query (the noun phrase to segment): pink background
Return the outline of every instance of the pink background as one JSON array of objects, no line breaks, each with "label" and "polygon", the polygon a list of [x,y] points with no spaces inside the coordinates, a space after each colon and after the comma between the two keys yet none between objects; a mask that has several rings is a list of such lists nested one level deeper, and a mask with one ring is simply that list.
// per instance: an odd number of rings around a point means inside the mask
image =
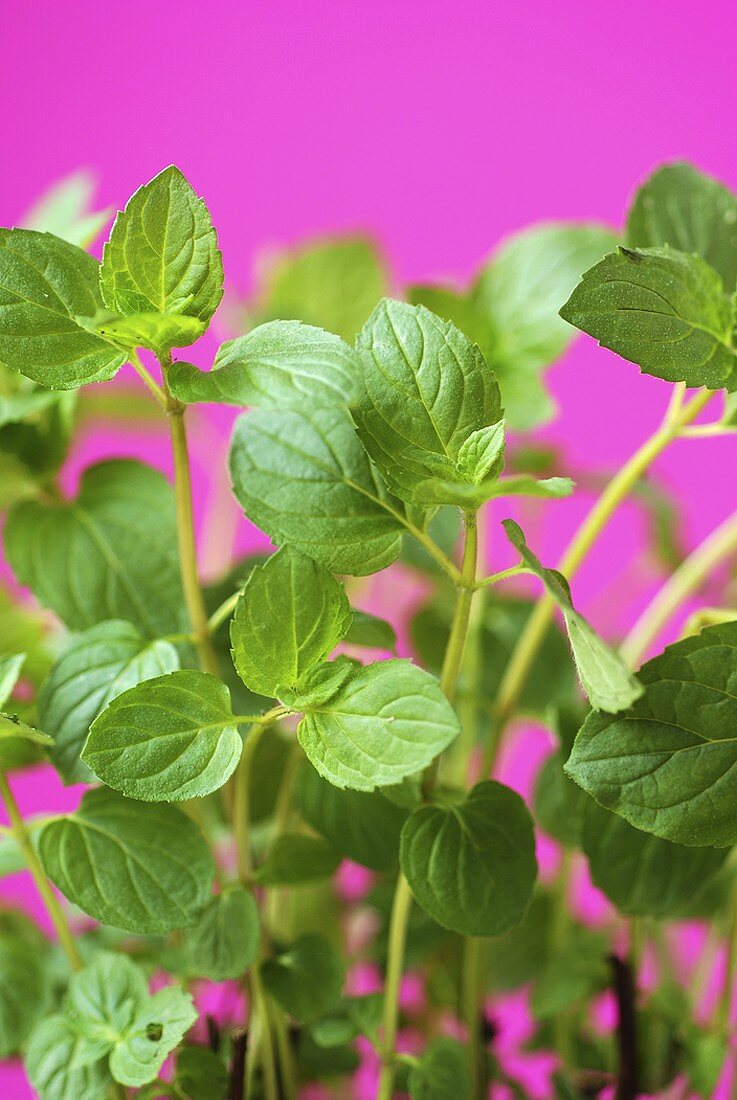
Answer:
[{"label": "pink background", "polygon": [[[292,243],[320,231],[366,229],[381,241],[400,281],[468,275],[503,234],[542,218],[597,218],[619,225],[627,197],[637,180],[661,160],[685,156],[737,188],[737,145],[735,141],[737,30],[733,2],[496,2],[219,2],[37,3],[8,4],[2,24],[0,224],[13,224],[51,181],[83,165],[99,175],[101,203],[119,206],[140,183],[173,160],[206,198],[219,231],[230,288],[248,289],[255,253],[270,244]],[[655,425],[667,399],[667,385],[639,377],[636,369],[583,340],[550,377],[563,412],[546,436],[564,442],[566,469],[614,469]],[[575,585],[579,601],[603,630],[625,628],[657,584],[657,573],[641,556],[642,519],[636,509],[624,508]],[[734,447],[726,442],[681,443],[658,463],[657,472],[680,496],[689,543],[700,539],[734,507]],[[540,549],[552,562],[590,501],[585,493],[554,506]],[[129,452],[167,464],[164,450],[146,434],[130,440],[100,430],[87,445],[83,457]],[[16,785],[27,812],[70,801],[68,795],[28,777]],[[208,436],[201,438],[195,457],[201,508],[213,459]],[[0,1093],[14,1100],[30,1095],[16,1070],[3,1069]],[[29,897],[30,891],[16,882],[3,884],[7,898]],[[198,363],[205,367],[212,348],[200,346]],[[208,431],[218,431],[226,421],[215,416]],[[212,565],[218,552],[204,548]]]}]

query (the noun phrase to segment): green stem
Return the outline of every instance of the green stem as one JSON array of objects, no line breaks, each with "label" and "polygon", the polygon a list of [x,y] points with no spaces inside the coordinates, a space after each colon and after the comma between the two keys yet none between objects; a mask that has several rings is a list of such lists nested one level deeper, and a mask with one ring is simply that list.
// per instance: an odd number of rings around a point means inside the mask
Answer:
[{"label": "green stem", "polygon": [[[390,920],[386,978],[382,1024],[382,1063],[377,1100],[392,1100],[396,1061],[395,1050],[399,1011],[399,992],[404,960],[407,931],[412,899],[411,891],[404,875],[400,872],[396,887]],[[464,550],[461,569],[457,573],[456,601],[452,625],[441,672],[440,685],[449,702],[454,701],[467,633],[475,588],[478,548],[477,515],[475,511],[464,512],[465,528]],[[437,778],[438,759],[426,769],[423,778],[423,794],[426,799],[430,797]]]},{"label": "green stem", "polygon": [[250,767],[256,750],[261,739],[271,723],[284,712],[282,707],[275,707],[251,725],[245,739],[241,756],[235,776],[232,815],[233,829],[236,847],[238,877],[246,885],[250,885],[252,866],[250,838],[249,802]]},{"label": "green stem", "polygon": [[267,1000],[262,983],[259,964],[257,963],[251,968],[250,979],[253,1003],[253,1012],[259,1023],[259,1034],[261,1050],[261,1063],[263,1074],[263,1084],[265,1100],[280,1100],[279,1090],[276,1069],[274,1047],[270,1024]]},{"label": "green stem", "polygon": [[136,352],[132,350],[128,353],[129,357],[129,361],[139,376],[162,408],[167,409],[167,397],[164,389],[160,387],[144,366]]},{"label": "green stem", "polygon": [[675,570],[642,613],[621,646],[622,655],[634,666],[640,662],[652,643],[682,603],[694,593],[723,559],[737,552],[737,511],[722,522]]},{"label": "green stem", "polygon": [[473,1100],[483,1100],[488,1091],[488,1076],[486,1066],[486,1052],[484,1047],[482,1025],[482,1015],[485,984],[486,941],[475,937],[465,937],[463,944],[461,984],[461,1018],[465,1024],[468,1036],[471,1083],[470,1096]]},{"label": "green stem", "polygon": [[[558,568],[570,580],[583,562],[613,515],[645,472],[672,441],[678,437],[683,427],[693,421],[713,396],[713,391],[702,390],[685,406],[681,405],[682,388],[677,387],[661,426],[632,456],[609,482],[569,544]],[[492,730],[484,753],[483,774],[488,776],[493,768],[502,734],[515,711],[520,695],[553,616],[555,601],[547,594],[539,600],[520,637],[500,684]]]},{"label": "green stem", "polygon": [[399,1010],[399,999],[408,924],[412,901],[412,894],[406,879],[400,872],[394,896],[390,921],[384,1001],[382,1036],[382,1063],[377,1093],[377,1100],[392,1100],[394,1093],[395,1065],[395,1052]]},{"label": "green stem", "polygon": [[167,383],[167,372],[172,360],[169,356],[161,359],[166,411],[173,455],[176,516],[181,578],[190,625],[194,635],[201,668],[215,676],[219,676],[219,665],[212,641],[198,569],[192,497],[191,475],[184,417],[186,407],[171,397]]},{"label": "green stem", "polygon": [[33,879],[55,929],[60,944],[73,970],[81,969],[83,963],[67,920],[58,900],[47,878],[36,852],[5,773],[0,770],[0,796],[5,805],[15,839],[22,852],[28,869]]}]

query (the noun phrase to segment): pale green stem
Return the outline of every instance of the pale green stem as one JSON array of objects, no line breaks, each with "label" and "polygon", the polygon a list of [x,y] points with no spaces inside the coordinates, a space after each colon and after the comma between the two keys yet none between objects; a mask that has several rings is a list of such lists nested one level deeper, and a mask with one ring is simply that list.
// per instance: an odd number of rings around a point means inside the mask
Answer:
[{"label": "pale green stem", "polygon": [[721,523],[678,567],[668,579],[642,613],[621,646],[621,653],[632,666],[638,665],[651,645],[683,602],[695,593],[712,572],[725,558],[737,552],[737,511]]},{"label": "pale green stem", "polygon": [[77,970],[82,967],[82,960],[73,935],[61,906],[47,878],[32,842],[5,773],[0,770],[0,796],[5,805],[11,825],[13,835],[23,855],[28,869],[33,879],[54,927],[60,944],[72,969]]},{"label": "pale green stem", "polygon": [[[682,389],[676,389],[661,426],[635,453],[609,482],[569,544],[558,568],[570,581],[587,556],[615,512],[653,462],[680,433],[683,427],[693,421],[713,396],[713,391],[700,391],[685,407],[680,404]],[[512,717],[535,658],[545,637],[555,609],[555,601],[546,593],[537,603],[518,641],[500,684],[492,730],[484,752],[483,774],[488,776],[492,772],[503,730]]]},{"label": "pale green stem", "polygon": [[129,357],[129,361],[137,373],[154,397],[165,411],[167,407],[167,397],[165,391],[158,384],[145,367],[136,352],[132,350],[128,352]]},{"label": "pale green stem", "polygon": [[167,383],[167,372],[172,360],[170,356],[161,360],[165,399],[165,405],[170,434],[174,466],[174,484],[179,557],[181,578],[190,625],[195,636],[200,665],[203,670],[219,677],[219,663],[213,646],[198,568],[194,522],[190,466],[184,417],[186,407],[170,396]]},{"label": "pale green stem", "polygon": [[[408,883],[400,870],[396,887],[390,920],[387,966],[382,1023],[382,1063],[377,1100],[389,1100],[393,1095],[396,1063],[395,1050],[399,1011],[399,995],[412,897]],[[465,512],[465,536],[462,566],[458,576],[454,615],[441,673],[440,684],[442,690],[450,702],[454,701],[459,673],[463,656],[475,586],[478,545],[477,517],[474,511]],[[437,775],[437,760],[425,772],[423,779],[423,795],[428,799],[433,789]]]}]

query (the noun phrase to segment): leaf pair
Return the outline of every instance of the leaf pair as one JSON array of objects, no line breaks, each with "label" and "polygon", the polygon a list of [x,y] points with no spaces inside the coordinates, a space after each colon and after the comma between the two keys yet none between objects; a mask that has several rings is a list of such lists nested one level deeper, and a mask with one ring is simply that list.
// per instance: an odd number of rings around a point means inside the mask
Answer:
[{"label": "leaf pair", "polygon": [[53,1100],[62,1095],[74,1095],[76,1100],[99,1097],[112,1080],[128,1086],[139,1087],[155,1080],[165,1060],[197,1018],[191,996],[175,986],[168,986],[150,995],[146,980],[137,966],[124,955],[99,952],[91,964],[71,977],[62,1013],[49,1016],[33,1032],[26,1053],[26,1064],[31,1081],[41,1100]]},{"label": "leaf pair", "polygon": [[734,289],[737,276],[737,197],[717,182],[684,164],[673,164],[658,170],[638,191],[627,220],[626,245],[587,271],[561,311],[562,317],[626,359],[636,362],[645,373],[674,382],[732,391],[737,387],[737,360],[733,340]]},{"label": "leaf pair", "polygon": [[364,667],[344,657],[329,663],[325,659],[348,632],[352,615],[342,587],[323,566],[288,546],[252,572],[241,595],[231,627],[234,665],[249,688],[276,697],[303,715],[297,730],[298,740],[318,772],[336,786],[365,791],[393,784],[422,769],[457,736],[458,721],[434,678],[405,660],[388,660]]},{"label": "leaf pair", "polygon": [[144,345],[160,353],[193,342],[205,329],[222,296],[222,261],[208,211],[179,171],[172,166],[136,192],[114,225],[100,264],[81,249],[53,235],[25,229],[0,230],[0,362],[51,389],[68,389],[112,378],[126,360],[128,349]]}]

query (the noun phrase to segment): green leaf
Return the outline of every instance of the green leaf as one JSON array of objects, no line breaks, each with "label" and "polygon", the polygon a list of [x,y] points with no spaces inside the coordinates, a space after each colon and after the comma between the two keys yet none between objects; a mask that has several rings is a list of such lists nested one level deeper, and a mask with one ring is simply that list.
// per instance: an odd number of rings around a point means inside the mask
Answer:
[{"label": "green leaf", "polygon": [[642,694],[642,687],[619,654],[607,645],[573,606],[567,581],[560,573],[542,566],[539,560],[528,547],[522,529],[512,520],[504,520],[503,526],[510,541],[518,551],[525,566],[542,580],[548,593],[562,611],[581,683],[593,707],[602,710],[614,712],[624,709]]},{"label": "green leaf", "polygon": [[337,1005],[341,996],[344,978],[344,971],[342,963],[328,942],[321,936],[309,934],[298,938],[289,949],[266,961],[261,967],[264,984],[271,995],[289,1014],[304,1023],[308,1023],[324,1015]]},{"label": "green leaf", "polygon": [[402,521],[387,499],[386,494],[359,441],[348,412],[340,409],[308,409],[298,410],[260,410],[241,417],[236,425],[229,457],[234,492],[248,518],[280,545],[288,542],[334,571],[362,576],[382,569],[396,560],[401,548]]},{"label": "green leaf", "polygon": [[[509,427],[518,431],[527,430],[550,419],[554,412],[554,407],[537,370],[514,362],[507,365],[503,355],[495,355],[494,369],[501,392],[506,421]],[[482,296],[478,301],[473,289],[463,294],[446,286],[411,286],[407,293],[409,302],[424,306],[445,320],[453,323],[480,348],[488,362],[495,348],[494,332]]]},{"label": "green leaf", "polygon": [[336,786],[366,791],[393,784],[425,767],[454,740],[460,729],[456,715],[442,693],[436,679],[408,661],[391,659],[361,668],[347,680],[334,696],[318,707],[304,708],[304,716],[297,729],[297,737],[306,754],[318,772]]},{"label": "green leaf", "polygon": [[225,1100],[229,1082],[227,1069],[220,1057],[206,1046],[184,1046],[177,1054],[176,1068],[174,1080],[174,1086],[190,1100]]},{"label": "green leaf", "polygon": [[258,885],[267,886],[294,885],[327,879],[331,877],[341,862],[341,856],[332,845],[321,838],[297,833],[286,833],[277,837],[266,858],[256,870],[253,876]]},{"label": "green leaf", "polygon": [[401,828],[407,815],[405,810],[390,802],[379,792],[370,793],[339,789],[320,777],[313,767],[305,763],[298,773],[296,795],[300,811],[307,822],[330,841],[331,845],[345,856],[358,863],[378,871],[391,871],[397,866]]},{"label": "green leaf", "polygon": [[534,788],[533,809],[536,822],[544,831],[567,847],[580,847],[585,811],[591,800],[587,796],[563,771],[564,755],[558,751],[547,758],[538,774]]},{"label": "green leaf", "polygon": [[174,986],[168,986],[151,995],[138,1012],[128,1031],[115,1045],[110,1057],[110,1069],[115,1080],[127,1086],[138,1087],[156,1079],[160,1070],[171,1051],[176,1047],[197,1018],[191,995]]},{"label": "green leaf", "polygon": [[253,310],[257,320],[295,319],[327,329],[351,343],[375,305],[386,291],[387,277],[381,257],[372,241],[358,237],[336,237],[331,239],[319,240],[269,258],[263,286],[259,290]]},{"label": "green leaf", "polygon": [[100,950],[83,969],[72,974],[69,982],[66,1007],[69,1017],[79,1032],[92,1041],[99,1042],[109,1049],[117,1036],[123,1034],[131,1027],[139,1009],[149,995],[148,985],[142,970],[127,956]]},{"label": "green leaf", "polygon": [[102,304],[98,287],[98,263],[83,250],[49,234],[22,229],[0,229],[0,363],[52,389],[72,389],[84,384],[111,379],[125,361],[125,355],[98,336],[85,330],[75,317],[93,315]]},{"label": "green leaf", "polygon": [[117,215],[110,237],[104,248],[101,272],[101,291],[106,307],[125,316],[154,312],[195,318],[206,324],[210,320],[222,297],[223,275],[222,260],[208,210],[176,167],[170,166],[133,194],[124,211]]},{"label": "green leaf", "polygon": [[737,389],[737,360],[732,345],[732,320],[730,303],[723,291],[721,279],[700,257],[664,248],[637,250],[621,248],[587,271],[561,311],[561,317],[597,339],[600,345],[639,365],[643,372],[672,382],[683,381],[690,387],[705,386],[710,389]]},{"label": "green leaf", "polygon": [[130,797],[148,801],[178,801],[205,796],[222,787],[235,769],[241,756],[243,742],[234,719],[227,686],[207,673],[183,670],[144,681],[116,696],[93,722],[81,758],[103,782]]},{"label": "green leaf", "polygon": [[285,546],[263,564],[253,569],[239,598],[230,631],[234,664],[240,676],[251,690],[266,696],[277,696],[281,687],[294,688],[302,676],[316,664],[324,660],[345,636],[351,621],[351,609],[342,586],[325,567],[291,547]]},{"label": "green leaf", "polygon": [[698,1096],[713,1096],[721,1076],[722,1069],[729,1054],[729,1039],[727,1035],[711,1033],[707,1030],[691,1026],[686,1029],[684,1040],[684,1061],[689,1084]]},{"label": "green leaf", "polygon": [[508,238],[479,275],[474,288],[474,296],[490,324],[494,340],[491,359],[519,369],[541,368],[550,364],[562,355],[576,335],[560,319],[558,312],[581,275],[613,247],[617,238],[608,227],[591,224],[542,223],[522,230]]},{"label": "green leaf", "polygon": [[73,638],[53,666],[41,689],[38,699],[39,724],[55,740],[49,754],[55,766],[66,782],[90,781],[91,771],[79,758],[91,724],[112,699],[140,682],[179,669],[179,659],[175,648],[169,643],[161,640],[151,641],[145,639],[131,623],[119,619],[98,624]]},{"label": "green leaf", "polygon": [[636,827],[678,844],[721,847],[737,843],[737,820],[734,815],[737,705],[731,693],[737,661],[737,622],[705,628],[700,634],[668,647],[664,653],[644,665],[639,674],[645,693],[627,712],[611,716],[591,714],[578,734],[566,772],[604,807],[613,810]]},{"label": "green leaf", "polygon": [[468,1100],[471,1096],[471,1084],[468,1066],[468,1055],[463,1046],[455,1040],[443,1037],[433,1041],[415,1066],[411,1069],[409,1077],[409,1093],[412,1100],[448,1100],[451,1096],[457,1100]]},{"label": "green leaf", "polygon": [[539,975],[551,950],[551,932],[554,902],[550,895],[538,884],[521,922],[502,935],[488,941],[487,948],[488,969],[487,982],[491,992],[502,993],[521,988]]},{"label": "green leaf", "polygon": [[19,582],[30,587],[42,605],[53,610],[70,629],[83,630],[107,619],[124,619],[134,623],[147,638],[178,632],[183,626],[183,599],[179,574],[173,492],[161,473],[138,462],[121,460],[101,463],[85,470],[77,499],[67,503],[24,502],[11,509],[5,528],[5,552]]},{"label": "green leaf", "polygon": [[40,831],[39,852],[46,873],[67,898],[95,919],[132,932],[146,933],[163,932],[190,926],[209,895],[214,872],[213,860],[208,847],[193,821],[173,806],[137,803],[103,787],[86,793],[77,812],[52,820]]},{"label": "green leaf", "polygon": [[26,723],[13,714],[0,713],[0,770],[8,771],[41,761],[53,744],[52,739],[45,734]]},{"label": "green leaf", "polygon": [[400,846],[400,864],[417,901],[441,926],[465,935],[480,936],[498,935],[522,920],[531,896],[537,870],[532,820],[522,798],[510,789],[492,780],[479,783],[461,800],[454,797],[441,804],[424,806],[412,813],[403,827]]},{"label": "green leaf", "polygon": [[7,1059],[17,1052],[47,1005],[50,991],[49,986],[48,963],[45,952],[19,932],[3,929],[0,933],[0,1058]]},{"label": "green leaf", "polygon": [[206,330],[206,323],[195,317],[142,312],[124,316],[103,310],[92,318],[77,318],[87,328],[125,350],[141,346],[162,354],[174,347],[183,347],[194,343]]},{"label": "green leaf", "polygon": [[594,884],[616,905],[620,912],[635,916],[665,917],[677,912],[686,903],[696,897],[724,863],[729,853],[729,849],[697,848],[675,844],[635,828],[618,815],[607,811],[587,797],[582,829],[583,845]]},{"label": "green leaf", "polygon": [[322,406],[353,406],[362,392],[362,364],[356,352],[338,336],[319,328],[296,321],[274,321],[259,326],[248,334],[226,342],[219,348],[212,370],[206,373],[187,363],[175,363],[170,373],[169,385],[173,396],[186,403],[211,402],[267,408],[296,408]]},{"label": "green leaf", "polygon": [[[357,346],[363,362],[366,393],[356,412],[359,437],[394,493],[404,500],[422,505],[448,502],[447,491],[438,498],[435,483],[476,485],[475,476],[488,462],[488,473],[499,472],[502,450],[500,439],[501,401],[498,385],[479,348],[454,326],[422,307],[385,299],[377,307],[358,337]],[[493,432],[478,432],[493,427]]]},{"label": "green leaf", "polygon": [[25,1051],[25,1066],[31,1083],[40,1100],[98,1100],[105,1096],[112,1079],[109,1072],[107,1057],[99,1057],[99,1044],[81,1035],[66,1016],[57,1014],[46,1018],[33,1031]]},{"label": "green leaf", "polygon": [[733,292],[737,279],[737,196],[712,177],[683,162],[676,162],[659,167],[637,191],[627,217],[626,244],[634,249],[668,245],[683,252],[696,253],[720,275],[728,292]]},{"label": "green leaf", "polygon": [[193,974],[201,975],[214,981],[241,978],[256,960],[259,948],[260,926],[258,909],[252,893],[239,887],[226,890],[211,898],[194,927],[188,932],[186,940]]},{"label": "green leaf", "polygon": [[29,229],[50,233],[80,247],[86,247],[94,241],[109,219],[110,213],[107,209],[94,213],[90,212],[96,186],[94,177],[85,170],[79,170],[68,175],[45,191],[24,218],[24,226]]},{"label": "green leaf", "polygon": [[348,645],[377,649],[394,652],[397,644],[396,632],[391,624],[387,621],[367,612],[354,609],[351,623],[344,639]]},{"label": "green leaf", "polygon": [[26,657],[25,653],[0,657],[0,707],[4,707],[8,702],[20,676]]}]

